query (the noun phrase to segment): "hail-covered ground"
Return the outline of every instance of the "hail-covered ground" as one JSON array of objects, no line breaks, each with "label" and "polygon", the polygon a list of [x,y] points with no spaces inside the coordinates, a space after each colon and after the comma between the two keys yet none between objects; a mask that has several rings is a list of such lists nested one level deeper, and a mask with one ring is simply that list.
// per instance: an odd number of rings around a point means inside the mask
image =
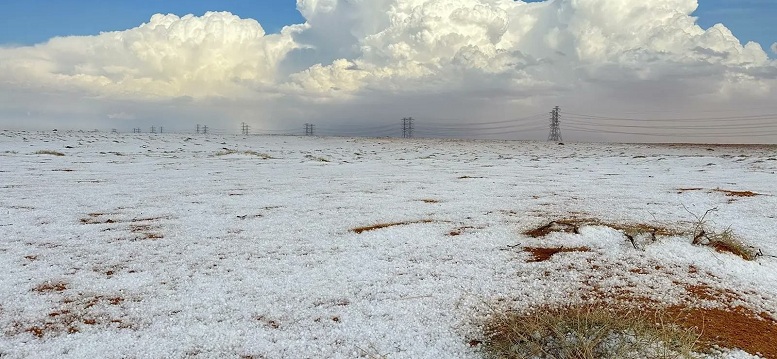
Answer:
[{"label": "hail-covered ground", "polygon": [[[480,323],[496,305],[518,308],[584,301],[587,293],[629,293],[670,305],[720,306],[708,296],[692,296],[688,288],[711,288],[727,294],[731,303],[774,318],[777,312],[777,218],[777,147],[589,144],[411,139],[391,139],[30,132],[0,132],[0,357],[142,358],[213,357],[294,358],[482,358]],[[647,223],[679,233],[630,241],[623,230],[606,226],[582,226],[577,233],[555,232],[536,239],[522,233],[563,218],[593,218],[604,223],[624,224]],[[753,261],[690,243],[697,219],[715,207],[705,218],[706,227],[720,232],[730,228],[739,240],[764,254]],[[526,247],[588,247],[589,251],[557,254],[535,263]],[[728,357],[747,357],[743,351],[729,351]],[[754,196],[740,196],[727,191],[752,191]]]}]

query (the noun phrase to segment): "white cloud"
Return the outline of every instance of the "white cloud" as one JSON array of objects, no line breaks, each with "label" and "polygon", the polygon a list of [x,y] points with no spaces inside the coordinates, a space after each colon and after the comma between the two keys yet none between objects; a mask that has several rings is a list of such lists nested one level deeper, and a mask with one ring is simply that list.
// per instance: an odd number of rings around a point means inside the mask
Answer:
[{"label": "white cloud", "polygon": [[290,35],[295,30],[288,28],[282,34],[266,35],[260,24],[253,20],[240,18],[228,13],[210,12],[201,17],[155,14],[148,23],[126,31],[103,33],[95,36],[54,38],[46,43],[32,47],[8,48],[0,50],[2,80],[24,86],[42,86],[65,90],[76,89],[101,95],[119,96],[162,97],[191,96],[234,96],[240,94],[243,88],[274,84],[277,64],[294,45]]},{"label": "white cloud", "polygon": [[37,46],[0,48],[0,92],[9,93],[25,88],[24,97],[8,106],[22,112],[24,100],[34,104],[36,96],[86,98],[130,111],[132,106],[115,106],[128,101],[146,104],[148,115],[137,114],[138,120],[154,117],[154,111],[171,115],[185,108],[188,116],[217,112],[234,121],[252,120],[278,126],[295,119],[346,117],[354,119],[379,113],[389,118],[411,109],[422,115],[452,116],[475,118],[504,117],[506,112],[542,109],[552,104],[563,104],[587,111],[662,107],[692,109],[714,106],[729,108],[769,102],[777,93],[777,65],[757,43],[744,45],[722,24],[704,30],[695,21],[696,0],[656,0],[638,3],[630,0],[562,0],[531,3],[509,0],[297,0],[297,6],[307,23],[287,27],[279,34],[266,35],[259,22],[225,13],[207,13],[203,16],[154,15],[149,22],[133,29],[85,37],[56,38]]},{"label": "white cloud", "polygon": [[775,54],[777,55],[777,42],[776,42],[771,45],[771,51]]}]

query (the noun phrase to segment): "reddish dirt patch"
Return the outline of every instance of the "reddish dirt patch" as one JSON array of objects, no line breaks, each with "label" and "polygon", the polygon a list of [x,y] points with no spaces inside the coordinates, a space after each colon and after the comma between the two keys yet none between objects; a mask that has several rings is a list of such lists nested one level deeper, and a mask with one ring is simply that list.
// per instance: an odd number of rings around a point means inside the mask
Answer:
[{"label": "reddish dirt patch", "polygon": [[67,283],[61,282],[45,282],[35,287],[33,290],[40,293],[49,293],[60,292],[64,291],[68,288]]},{"label": "reddish dirt patch", "polygon": [[463,226],[450,231],[448,234],[450,236],[457,236],[461,235],[464,231],[475,229],[475,227],[467,226]]},{"label": "reddish dirt patch", "polygon": [[728,310],[718,309],[671,307],[667,311],[676,318],[677,323],[688,328],[697,328],[701,334],[699,339],[703,344],[716,345],[727,348],[739,348],[751,354],[759,353],[766,358],[777,358],[777,320],[761,315],[740,307]]},{"label": "reddish dirt patch", "polygon": [[533,256],[526,262],[543,262],[548,260],[554,255],[558,253],[583,252],[589,252],[592,250],[587,247],[571,247],[567,248],[563,247],[553,247],[549,248],[539,247],[525,247],[524,251],[529,253]]},{"label": "reddish dirt patch", "polygon": [[714,288],[704,284],[696,284],[694,285],[686,285],[684,288],[690,295],[697,299],[713,301],[725,303],[729,303],[740,298],[737,294],[729,290]]},{"label": "reddish dirt patch", "polygon": [[44,317],[27,324],[21,323],[14,323],[15,333],[29,333],[38,338],[68,334],[78,333],[87,326],[113,326],[123,329],[133,328],[121,318],[112,318],[103,312],[104,308],[92,308],[99,305],[106,305],[117,306],[123,302],[125,298],[114,296],[115,297],[95,296],[93,297],[74,297],[63,299],[61,308],[50,312]]},{"label": "reddish dirt patch", "polygon": [[736,191],[719,189],[715,189],[714,192],[717,192],[722,193],[729,197],[753,197],[761,195],[761,194],[750,191]]},{"label": "reddish dirt patch", "polygon": [[365,232],[397,226],[401,226],[405,225],[425,223],[431,223],[435,221],[429,220],[421,220],[419,221],[398,222],[392,223],[384,223],[367,226],[353,228],[352,231],[358,234]]}]

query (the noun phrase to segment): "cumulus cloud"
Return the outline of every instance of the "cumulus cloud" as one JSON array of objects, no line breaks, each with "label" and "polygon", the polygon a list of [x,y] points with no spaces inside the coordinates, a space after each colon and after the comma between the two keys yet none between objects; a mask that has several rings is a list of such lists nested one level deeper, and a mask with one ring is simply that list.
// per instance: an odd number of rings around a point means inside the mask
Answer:
[{"label": "cumulus cloud", "polygon": [[267,35],[259,23],[253,20],[240,18],[228,13],[208,12],[203,17],[154,14],[149,22],[130,30],[104,33],[94,36],[59,37],[33,47],[0,49],[0,72],[4,81],[23,86],[43,86],[62,90],[77,89],[101,95],[121,96],[162,97],[191,96],[197,97],[214,96],[235,96],[241,94],[241,89],[274,84],[277,63],[295,46],[290,34],[293,28],[287,28],[281,34]]},{"label": "cumulus cloud", "polygon": [[771,51],[775,54],[777,55],[777,42],[776,42],[771,45]]},{"label": "cumulus cloud", "polygon": [[[564,104],[586,110],[649,108],[659,106],[691,109],[709,106],[745,106],[761,100],[765,103],[777,93],[777,65],[757,43],[742,44],[722,23],[703,30],[692,15],[697,7],[697,0],[656,0],[638,3],[630,0],[561,0],[530,3],[510,0],[297,0],[297,6],[307,23],[288,26],[277,34],[266,34],[259,23],[227,13],[210,12],[200,16],[153,15],[149,22],[129,30],[82,37],[61,37],[35,46],[0,48],[0,93],[24,89],[31,99],[42,92],[101,101],[143,103],[169,115],[182,108],[217,109],[233,121],[256,120],[267,126],[280,126],[295,120],[384,116],[391,119],[410,109],[419,115],[480,118],[507,117],[511,111],[545,111],[551,104]],[[117,119],[109,115],[123,112],[112,110],[99,117]],[[777,43],[770,47],[777,54]]]}]

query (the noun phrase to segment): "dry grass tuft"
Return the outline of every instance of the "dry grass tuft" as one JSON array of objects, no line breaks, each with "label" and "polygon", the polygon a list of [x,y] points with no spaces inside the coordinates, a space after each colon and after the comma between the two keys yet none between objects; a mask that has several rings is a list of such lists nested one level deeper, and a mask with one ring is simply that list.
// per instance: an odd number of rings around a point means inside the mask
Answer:
[{"label": "dry grass tuft", "polygon": [[383,223],[366,226],[353,228],[351,231],[360,234],[365,232],[397,226],[425,223],[431,223],[435,221],[431,220],[426,219],[428,220],[410,221],[405,222]]},{"label": "dry grass tuft", "polygon": [[520,312],[494,313],[485,325],[485,339],[482,345],[488,356],[495,358],[571,358],[577,359],[612,358],[692,358],[697,346],[698,333],[694,330],[680,327],[660,316],[649,317],[635,310],[619,310],[602,305],[577,305],[575,306],[537,308],[528,312]]},{"label": "dry grass tuft", "polygon": [[552,221],[544,225],[524,232],[523,234],[535,238],[542,238],[553,232],[562,232],[579,234],[580,228],[584,226],[605,226],[622,232],[627,236],[632,237],[644,234],[648,234],[655,240],[657,235],[664,236],[670,236],[680,234],[676,231],[665,227],[640,223],[623,224],[615,223],[610,223],[594,218],[569,218]]},{"label": "dry grass tuft", "polygon": [[721,253],[730,253],[738,256],[748,261],[753,261],[758,257],[759,253],[756,249],[747,246],[734,237],[730,229],[727,230],[719,234],[712,236],[710,240],[709,245],[717,251]]},{"label": "dry grass tuft", "polygon": [[38,150],[40,151],[36,151],[35,154],[44,155],[62,156],[66,156],[65,155],[64,153],[52,150]]},{"label": "dry grass tuft", "polygon": [[587,247],[571,247],[567,248],[563,247],[553,247],[549,248],[539,247],[525,247],[524,251],[529,253],[533,256],[526,262],[543,262],[548,260],[554,255],[560,253],[583,252],[589,252],[592,250]]},{"label": "dry grass tuft", "polygon": [[251,150],[241,151],[230,149],[225,148],[220,151],[215,153],[215,156],[225,156],[235,154],[243,154],[258,157],[262,159],[273,159],[273,157],[268,154],[255,151]]}]

